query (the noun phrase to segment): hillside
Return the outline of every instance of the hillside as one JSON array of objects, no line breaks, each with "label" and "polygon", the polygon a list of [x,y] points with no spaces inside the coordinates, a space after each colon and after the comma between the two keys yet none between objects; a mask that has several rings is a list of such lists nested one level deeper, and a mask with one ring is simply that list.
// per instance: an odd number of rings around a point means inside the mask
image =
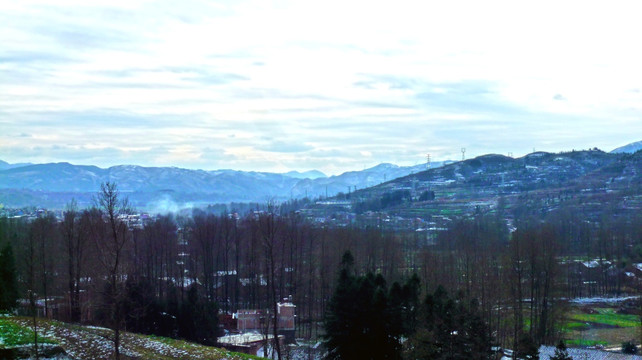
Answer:
[{"label": "hillside", "polygon": [[341,206],[320,203],[305,210],[312,217],[319,218],[328,214],[355,213],[363,217],[381,218],[380,211],[385,216],[398,217],[399,221],[421,219],[437,225],[447,223],[453,216],[500,211],[508,218],[525,215],[542,216],[562,208],[568,208],[591,219],[597,218],[607,209],[615,216],[638,211],[642,204],[642,152],[631,154],[607,153],[597,150],[556,153],[535,152],[520,158],[512,158],[500,155],[486,155],[406,176],[344,196],[332,199]]},{"label": "hillside", "polygon": [[639,142],[634,142],[621,147],[619,147],[611,151],[611,153],[634,153],[640,150],[642,150],[642,141],[637,141]]},{"label": "hillside", "polygon": [[[67,356],[58,358],[79,360],[108,359],[113,353],[113,344],[108,338],[111,331],[104,328],[74,325],[51,320],[39,319],[39,341],[45,343],[50,352],[59,353],[62,347]],[[215,360],[224,359],[235,360],[260,358],[244,354],[234,353],[214,347],[210,347],[179,340],[124,332],[122,336],[121,359],[208,359]],[[19,317],[0,317],[0,358],[10,358],[17,353],[28,353],[33,346],[33,335],[30,319]]]}]

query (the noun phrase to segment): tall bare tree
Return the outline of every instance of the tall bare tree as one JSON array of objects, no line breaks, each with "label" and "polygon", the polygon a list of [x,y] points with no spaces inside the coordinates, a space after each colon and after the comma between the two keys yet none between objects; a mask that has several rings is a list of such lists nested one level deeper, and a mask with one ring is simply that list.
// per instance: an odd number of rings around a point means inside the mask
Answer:
[{"label": "tall bare tree", "polygon": [[276,215],[275,204],[269,204],[267,213],[259,216],[261,236],[265,253],[265,257],[268,280],[269,294],[269,302],[272,308],[273,316],[272,322],[274,341],[274,347],[278,359],[281,359],[281,351],[278,334],[278,305],[279,297],[277,294],[277,280],[276,276],[278,271],[277,267],[281,264],[277,259],[278,247],[277,241],[278,241],[280,222]]},{"label": "tall bare tree", "polygon": [[125,315],[122,310],[122,304],[126,295],[125,280],[125,251],[130,241],[130,235],[125,217],[133,212],[127,198],[121,197],[116,184],[111,182],[101,183],[101,188],[95,200],[98,208],[102,214],[104,226],[97,230],[102,232],[101,236],[94,237],[100,255],[98,258],[106,272],[106,281],[104,295],[108,324],[113,331],[114,359],[120,359],[120,332],[124,322]]},{"label": "tall bare tree", "polygon": [[61,233],[63,237],[63,244],[67,257],[68,288],[70,304],[70,320],[77,323],[81,320],[80,299],[80,285],[82,274],[84,258],[88,236],[89,211],[79,212],[76,201],[72,200],[67,206],[60,224]]}]

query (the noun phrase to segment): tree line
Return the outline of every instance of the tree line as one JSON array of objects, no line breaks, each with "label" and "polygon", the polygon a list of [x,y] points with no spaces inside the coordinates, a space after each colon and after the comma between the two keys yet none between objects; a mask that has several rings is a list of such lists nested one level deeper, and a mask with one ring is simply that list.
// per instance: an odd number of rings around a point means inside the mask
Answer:
[{"label": "tree line", "polygon": [[[297,337],[318,338],[328,335],[328,315],[355,301],[341,300],[336,291],[342,287],[367,294],[359,299],[363,319],[385,308],[377,322],[367,325],[372,338],[364,337],[363,341],[386,347],[377,353],[408,354],[448,353],[450,346],[434,348],[433,339],[463,341],[468,330],[449,326],[470,319],[466,326],[483,329],[497,345],[519,349],[542,343],[555,344],[560,338],[559,326],[566,305],[562,299],[584,296],[635,292],[620,274],[629,265],[642,261],[642,218],[606,217],[595,223],[587,223],[579,216],[563,208],[544,217],[516,216],[502,213],[500,206],[495,213],[454,220],[447,230],[439,233],[434,244],[417,232],[395,232],[377,227],[330,228],[309,223],[293,207],[269,205],[244,213],[195,210],[188,216],[165,214],[146,219],[141,226],[132,223],[133,210],[113,183],[103,184],[92,209],[78,209],[72,201],[59,220],[50,214],[31,220],[0,218],[0,290],[0,306],[11,307],[18,298],[27,299],[30,291],[42,299],[42,314],[68,321],[98,324],[114,329],[116,343],[122,329],[215,344],[219,314],[231,314],[241,309],[266,309],[274,316],[276,303],[291,295],[297,308]],[[374,340],[380,328],[395,329],[384,341]],[[581,264],[594,259],[599,265],[591,269]],[[343,256],[348,250],[352,256],[349,266]],[[268,332],[277,331],[274,320]],[[346,273],[337,277],[337,267]],[[451,318],[437,318],[446,313]]]}]

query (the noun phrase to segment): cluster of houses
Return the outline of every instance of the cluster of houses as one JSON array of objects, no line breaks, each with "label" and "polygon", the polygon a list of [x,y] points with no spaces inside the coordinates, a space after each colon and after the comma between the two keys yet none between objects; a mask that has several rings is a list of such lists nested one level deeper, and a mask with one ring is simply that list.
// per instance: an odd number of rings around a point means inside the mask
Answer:
[{"label": "cluster of houses", "polygon": [[567,273],[567,285],[570,297],[575,298],[580,298],[611,295],[618,295],[638,290],[642,287],[642,263],[631,263],[624,266],[613,261],[603,259],[581,260],[578,259],[574,260],[560,261],[561,270]]},{"label": "cluster of houses", "polygon": [[[233,351],[246,353],[255,355],[270,342],[274,339],[273,328],[274,315],[268,310],[260,309],[241,309],[232,315],[232,321],[223,321],[227,335],[218,338],[218,344],[222,347]],[[292,301],[292,297],[290,296],[277,304],[277,312],[276,317],[277,323],[278,341],[282,344],[291,343],[295,343],[295,313],[296,307]]]}]

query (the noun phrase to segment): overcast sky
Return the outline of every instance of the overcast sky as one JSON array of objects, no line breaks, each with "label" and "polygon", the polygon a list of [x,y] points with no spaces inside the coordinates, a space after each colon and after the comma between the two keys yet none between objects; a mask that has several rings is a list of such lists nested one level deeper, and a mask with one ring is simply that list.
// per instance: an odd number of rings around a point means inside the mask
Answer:
[{"label": "overcast sky", "polygon": [[461,148],[466,148],[466,158],[489,153],[524,155],[534,150],[560,151],[598,147],[606,151],[642,139],[642,48],[640,44],[642,6],[638,2],[496,1],[231,1],[46,1],[0,1],[0,159],[10,162],[67,162],[105,167],[118,164],[269,171],[320,169],[330,175],[387,162],[408,166],[424,162],[428,152],[433,160],[461,159]]}]

